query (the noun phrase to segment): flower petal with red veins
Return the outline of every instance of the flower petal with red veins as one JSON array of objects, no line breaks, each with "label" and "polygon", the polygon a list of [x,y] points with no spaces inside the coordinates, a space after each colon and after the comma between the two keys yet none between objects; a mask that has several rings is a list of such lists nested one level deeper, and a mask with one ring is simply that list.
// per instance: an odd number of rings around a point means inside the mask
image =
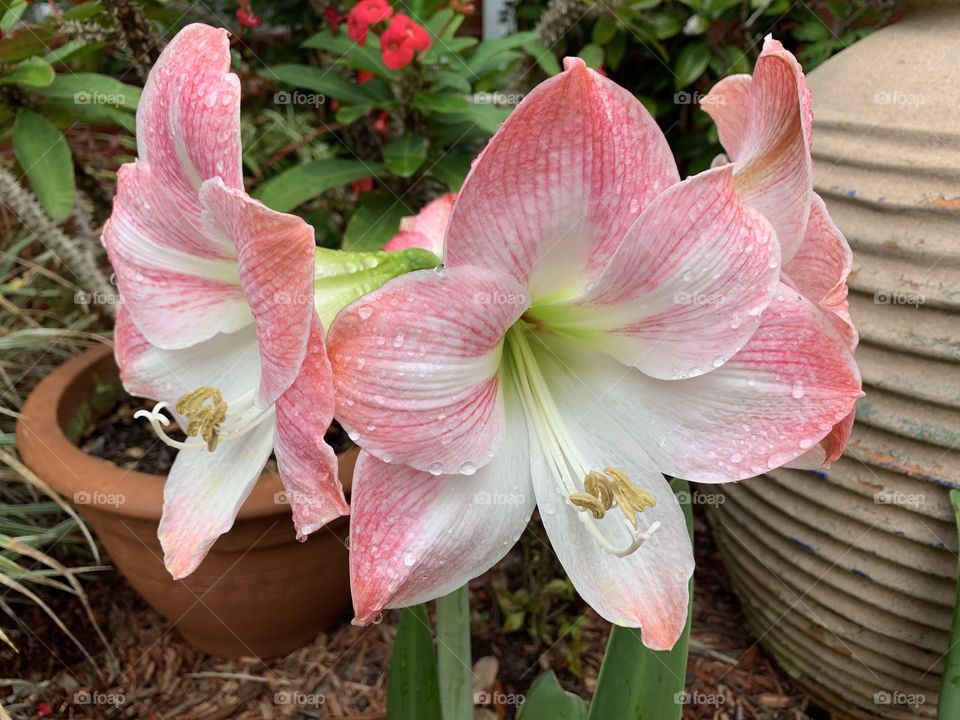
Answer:
[{"label": "flower petal with red veins", "polygon": [[821,440],[819,444],[809,449],[802,455],[784,466],[789,468],[811,470],[823,470],[841,457],[850,437],[855,419],[855,412],[852,411],[848,416],[834,426],[825,438]]},{"label": "flower petal with red veins", "polygon": [[740,143],[744,135],[747,112],[747,99],[753,78],[748,74],[736,74],[724,78],[718,82],[702,100],[701,107],[714,121],[717,127],[720,143],[730,157],[736,157],[740,151]]},{"label": "flower petal with red veins", "polygon": [[511,275],[530,289],[533,300],[575,298],[606,264],[631,225],[656,196],[680,180],[671,151],[655,120],[631,93],[593,71],[577,58],[566,58],[564,72],[541,83],[517,106],[477,159],[460,192],[452,213],[446,240],[445,265],[478,265]]},{"label": "flower petal with red veins", "polygon": [[439,257],[443,256],[444,238],[449,221],[450,214],[456,197],[456,193],[448,193],[430,202],[415,216],[403,218],[400,222],[400,232],[396,235],[385,245],[384,250],[395,251],[414,247],[418,247],[432,251]]},{"label": "flower petal with red veins", "polygon": [[771,226],[759,213],[743,206],[733,186],[733,166],[727,165],[690,178],[666,190],[645,209],[586,296],[575,301],[553,306],[535,306],[530,313],[549,329],[578,338],[655,378],[673,379],[706,373],[719,366],[744,346],[759,325],[761,312],[769,303],[779,283],[779,245]]},{"label": "flower petal with red veins", "polygon": [[[812,117],[810,97],[801,67],[794,56],[777,41],[767,36],[746,93],[741,134],[731,147],[724,146],[736,167],[736,182],[738,191],[746,204],[761,212],[773,225],[780,240],[783,263],[789,262],[800,246],[809,212],[812,183],[812,167],[810,144]],[[729,140],[737,125],[728,117],[731,111],[719,102],[719,98],[703,104],[703,110],[712,116],[717,115]]]},{"label": "flower petal with red veins", "polygon": [[350,513],[338,475],[338,463],[334,450],[323,440],[333,418],[335,405],[330,364],[326,352],[320,320],[315,318],[312,323],[308,354],[295,381],[276,401],[276,431],[275,451],[279,470],[292,510],[298,538],[301,539],[340,516]]},{"label": "flower petal with red veins", "polygon": [[175,580],[186,577],[197,568],[218,537],[230,529],[241,507],[256,483],[273,447],[273,423],[265,422],[244,436],[223,438],[214,453],[204,447],[179,450],[164,487],[164,506],[158,534],[164,553],[165,566]]},{"label": "flower petal with red veins", "polygon": [[472,476],[436,476],[404,466],[387,464],[362,451],[355,473],[352,500],[350,569],[351,587],[357,624],[371,623],[384,608],[405,607],[446,595],[489,569],[506,554],[524,531],[535,503],[529,481],[529,452],[526,433],[522,426],[512,433],[492,461]]},{"label": "flower petal with red veins", "polygon": [[851,320],[847,298],[848,291],[847,282],[852,266],[853,256],[846,239],[831,219],[823,201],[818,195],[813,194],[810,213],[803,241],[797,253],[783,269],[789,283],[830,316],[837,328],[846,339],[853,350],[858,344],[858,334]]},{"label": "flower petal with red veins", "polygon": [[347,307],[336,317],[327,338],[337,400],[337,418],[364,449],[386,462],[404,463],[424,472],[470,474],[489,461],[505,433],[499,371],[504,333],[529,305],[524,289],[509,277],[480,268],[463,266],[444,270],[422,270],[401,276]]},{"label": "flower petal with red veins", "polygon": [[204,180],[219,176],[228,187],[242,188],[240,121],[240,83],[236,75],[230,72],[231,59],[228,30],[193,23],[180,31],[161,53],[146,82],[137,112],[138,161],[149,166],[160,186],[166,188],[187,219],[198,225],[200,212],[198,189]]},{"label": "flower petal with red veins", "polygon": [[215,178],[203,184],[200,194],[204,209],[203,220],[208,233],[233,241],[236,247],[241,287],[255,319],[262,366],[257,402],[262,408],[271,405],[294,381],[306,357],[311,321],[315,314],[314,303],[315,244],[313,228],[295,215],[275,212],[243,191],[227,188],[220,179]]}]

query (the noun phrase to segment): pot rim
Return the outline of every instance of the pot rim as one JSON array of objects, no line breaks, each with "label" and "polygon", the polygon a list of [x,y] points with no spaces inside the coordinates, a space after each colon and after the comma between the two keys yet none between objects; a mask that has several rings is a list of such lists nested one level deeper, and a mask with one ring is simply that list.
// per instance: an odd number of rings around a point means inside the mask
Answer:
[{"label": "pot rim", "polygon": [[[92,347],[57,367],[37,384],[26,400],[16,423],[17,449],[25,464],[54,490],[68,499],[72,504],[127,517],[159,521],[162,513],[164,486],[167,476],[121,468],[113,463],[89,454],[73,444],[66,434],[65,425],[78,409],[75,398],[88,396],[80,390],[96,369],[108,365],[113,366],[113,346],[104,344]],[[237,515],[238,520],[290,514],[290,505],[275,500],[283,490],[282,482],[275,473],[264,473],[256,484]],[[340,455],[341,464],[352,463],[358,451],[354,448]],[[77,497],[82,494],[87,495],[81,500]]]}]

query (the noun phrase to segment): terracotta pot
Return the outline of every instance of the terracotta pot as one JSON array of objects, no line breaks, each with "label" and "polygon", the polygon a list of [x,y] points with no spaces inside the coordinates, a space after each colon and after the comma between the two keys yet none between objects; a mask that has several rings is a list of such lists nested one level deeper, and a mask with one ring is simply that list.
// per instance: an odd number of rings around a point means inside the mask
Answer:
[{"label": "terracotta pot", "polygon": [[858,403],[856,424],[845,456],[821,475],[783,469],[721,490],[726,501],[710,513],[722,553],[755,633],[777,658],[837,718],[935,718],[955,596],[957,536],[947,490],[960,485],[960,246],[957,242],[960,208],[960,85],[955,59],[960,43],[960,2],[911,2],[902,22],[878,31],[825,63],[808,77],[814,100],[814,184],[856,254],[850,294],[851,312],[862,336],[857,354],[867,395]]},{"label": "terracotta pot", "polygon": [[[73,504],[96,532],[119,571],[153,608],[176,625],[181,634],[196,648],[221,657],[255,656],[262,658],[284,654],[311,641],[317,633],[344,620],[350,604],[347,549],[348,521],[344,517],[313,534],[305,543],[296,542],[289,506],[284,503],[280,477],[265,472],[244,504],[232,529],[217,541],[199,568],[185,580],[175,582],[164,568],[157,534],[165,477],[125,469],[81,451],[75,442],[89,422],[108,409],[122,390],[110,347],[96,347],[69,361],[47,376],[29,396],[17,426],[17,447],[26,465]],[[340,456],[341,481],[348,487],[357,455],[355,450]]]}]

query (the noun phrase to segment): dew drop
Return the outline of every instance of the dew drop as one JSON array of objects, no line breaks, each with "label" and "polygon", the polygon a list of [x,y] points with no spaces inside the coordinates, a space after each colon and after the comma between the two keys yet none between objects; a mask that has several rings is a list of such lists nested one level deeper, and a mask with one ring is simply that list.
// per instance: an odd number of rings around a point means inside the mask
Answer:
[{"label": "dew drop", "polygon": [[726,358],[723,356],[717,356],[712,363],[714,368],[718,368],[722,366],[726,362]]},{"label": "dew drop", "polygon": [[415,564],[417,559],[415,554],[410,552],[406,552],[403,556],[403,562],[406,567],[411,567]]},{"label": "dew drop", "polygon": [[803,398],[805,394],[805,390],[803,382],[800,380],[796,380],[793,385],[791,394],[794,399],[799,399]]},{"label": "dew drop", "polygon": [[443,474],[444,468],[441,463],[437,462],[432,464],[429,469],[430,473],[435,476],[439,476],[439,475]]},{"label": "dew drop", "polygon": [[373,313],[373,309],[368,305],[360,307],[357,311],[358,316],[363,320],[370,318]]},{"label": "dew drop", "polygon": [[476,473],[477,469],[476,465],[470,462],[466,462],[461,465],[460,470],[460,474],[467,475],[472,475]]}]

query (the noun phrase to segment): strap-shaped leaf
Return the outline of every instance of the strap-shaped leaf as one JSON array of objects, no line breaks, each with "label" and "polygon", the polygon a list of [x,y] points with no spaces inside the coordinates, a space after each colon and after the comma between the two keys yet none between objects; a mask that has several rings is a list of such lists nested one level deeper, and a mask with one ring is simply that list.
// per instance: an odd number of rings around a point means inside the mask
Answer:
[{"label": "strap-shaped leaf", "polygon": [[365,163],[358,160],[342,159],[325,159],[310,162],[290,168],[260,185],[253,193],[254,197],[278,212],[288,212],[328,190],[362,178],[374,176],[384,171],[383,166],[377,163]]},{"label": "strap-shaped leaf", "polygon": [[[958,579],[954,615],[940,690],[938,708],[938,720],[951,720],[960,717],[960,579]],[[959,537],[960,535],[960,490],[951,490],[949,494],[955,515]]]},{"label": "strap-shaped leaf", "polygon": [[442,720],[437,671],[432,634],[425,608],[421,605],[403,610],[391,658],[387,695],[387,720]]},{"label": "strap-shaped leaf", "polygon": [[[553,671],[548,671],[540,676],[533,684],[518,716],[518,720],[586,720],[588,713],[587,705],[581,698],[562,689]],[[615,717],[619,716],[608,716],[611,720]]]}]

